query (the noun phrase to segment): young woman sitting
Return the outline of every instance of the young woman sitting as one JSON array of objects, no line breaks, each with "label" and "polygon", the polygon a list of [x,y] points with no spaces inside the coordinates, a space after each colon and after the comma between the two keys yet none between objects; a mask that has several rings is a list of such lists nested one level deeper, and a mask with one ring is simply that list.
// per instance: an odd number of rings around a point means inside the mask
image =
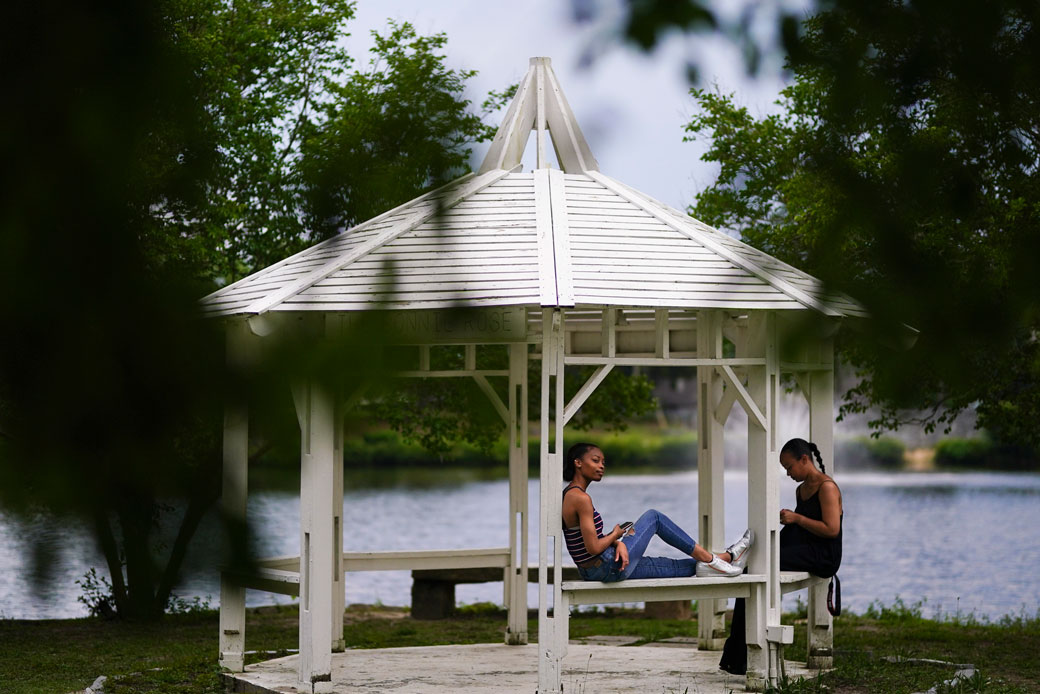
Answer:
[{"label": "young woman sitting", "polygon": [[[713,554],[699,545],[685,532],[665,515],[655,510],[648,510],[626,530],[617,524],[604,536],[603,521],[587,492],[589,484],[603,479],[606,461],[603,451],[593,444],[579,443],[571,447],[564,462],[563,479],[570,483],[563,491],[562,522],[566,546],[584,580],[614,582],[632,578],[697,577],[732,577],[740,575],[745,567],[753,536],[750,530],[723,553]],[[643,556],[647,546],[654,535],[690,557],[686,559]]]},{"label": "young woman sitting", "polygon": [[[779,536],[779,567],[781,571],[805,571],[823,578],[834,577],[840,566],[842,555],[843,508],[841,491],[833,479],[825,473],[825,466],[817,445],[800,438],[793,438],[784,445],[779,455],[779,462],[791,479],[800,483],[796,491],[796,506],[794,510],[784,508],[780,512],[779,522],[783,527]],[[729,637],[725,643],[719,669],[735,674],[746,674],[747,662],[745,600],[739,597],[735,602]]]}]

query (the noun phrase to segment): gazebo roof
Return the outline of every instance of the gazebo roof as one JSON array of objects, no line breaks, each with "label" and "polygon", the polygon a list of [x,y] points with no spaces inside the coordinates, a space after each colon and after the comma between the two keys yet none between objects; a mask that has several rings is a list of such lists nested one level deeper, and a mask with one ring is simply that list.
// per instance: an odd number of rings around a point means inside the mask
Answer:
[{"label": "gazebo roof", "polygon": [[[832,317],[867,315],[861,306],[846,295],[825,291],[821,281],[599,172],[597,164],[558,85],[548,59],[534,57],[479,172],[465,176],[204,297],[202,310],[213,316],[253,315],[273,311],[351,311],[371,309],[430,309],[464,306],[623,306],[686,309],[810,309]],[[532,130],[536,131],[537,169],[521,173],[520,160]],[[561,170],[552,168],[545,153],[546,134],[552,141]]]}]

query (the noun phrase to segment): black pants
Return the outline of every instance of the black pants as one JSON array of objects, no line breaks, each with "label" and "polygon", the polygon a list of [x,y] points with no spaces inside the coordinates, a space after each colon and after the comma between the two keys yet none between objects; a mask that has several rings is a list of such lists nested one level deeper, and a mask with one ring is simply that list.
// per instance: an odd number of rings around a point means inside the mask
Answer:
[{"label": "black pants", "polygon": [[[746,674],[747,665],[746,622],[745,612],[746,604],[745,598],[736,598],[730,628],[730,635],[725,642],[719,666],[723,670],[735,674]],[[804,571],[826,577],[834,573],[820,566],[815,548],[810,545],[800,544],[782,544],[780,555],[780,571]]]}]

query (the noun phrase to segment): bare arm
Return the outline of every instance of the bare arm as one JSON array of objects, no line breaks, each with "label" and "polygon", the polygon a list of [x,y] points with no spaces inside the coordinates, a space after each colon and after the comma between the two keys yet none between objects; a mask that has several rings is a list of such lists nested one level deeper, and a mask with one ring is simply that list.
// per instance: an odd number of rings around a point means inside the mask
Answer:
[{"label": "bare arm", "polygon": [[781,524],[796,524],[813,534],[825,538],[836,538],[841,528],[841,497],[839,488],[833,481],[828,479],[820,486],[819,495],[823,520],[819,521],[808,518],[789,509],[782,509],[780,515]]},{"label": "bare arm", "polygon": [[613,530],[602,537],[597,537],[593,515],[593,506],[591,498],[586,494],[572,493],[568,496],[573,496],[583,540],[586,549],[591,555],[595,556],[603,552],[622,536],[620,525],[615,525]]}]

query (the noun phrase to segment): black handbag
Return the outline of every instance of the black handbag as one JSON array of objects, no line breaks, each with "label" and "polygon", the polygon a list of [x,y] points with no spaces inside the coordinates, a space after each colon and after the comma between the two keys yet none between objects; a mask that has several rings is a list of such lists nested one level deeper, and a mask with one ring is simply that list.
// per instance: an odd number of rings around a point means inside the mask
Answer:
[{"label": "black handbag", "polygon": [[827,599],[827,608],[830,614],[835,617],[841,615],[841,590],[840,581],[836,573],[831,579],[828,590]]}]

